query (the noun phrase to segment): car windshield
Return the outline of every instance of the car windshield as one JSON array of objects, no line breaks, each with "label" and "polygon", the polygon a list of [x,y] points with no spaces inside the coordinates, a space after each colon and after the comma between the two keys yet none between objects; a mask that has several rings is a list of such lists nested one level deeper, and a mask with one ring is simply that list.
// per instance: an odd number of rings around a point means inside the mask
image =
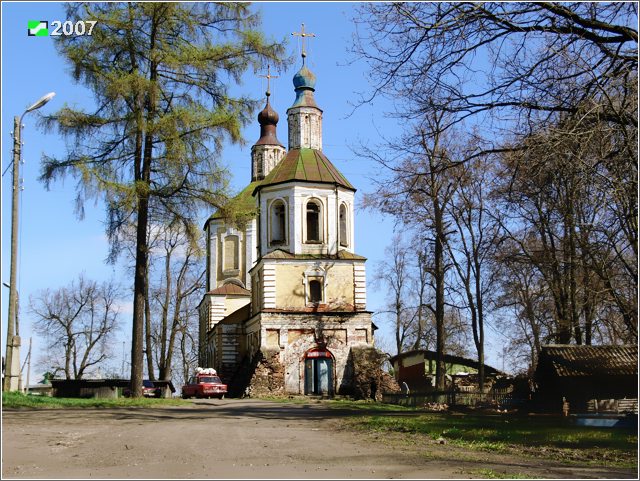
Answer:
[{"label": "car windshield", "polygon": [[143,387],[151,388],[154,387],[153,383],[149,380],[144,380],[143,383]]},{"label": "car windshield", "polygon": [[200,377],[199,379],[201,383],[221,383],[221,381],[219,377],[217,376],[209,376],[205,377]]}]

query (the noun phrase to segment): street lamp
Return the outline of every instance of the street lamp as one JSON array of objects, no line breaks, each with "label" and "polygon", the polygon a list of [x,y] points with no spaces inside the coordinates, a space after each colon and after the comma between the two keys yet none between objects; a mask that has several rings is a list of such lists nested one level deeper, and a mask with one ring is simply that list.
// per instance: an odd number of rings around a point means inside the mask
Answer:
[{"label": "street lamp", "polygon": [[55,93],[51,92],[41,98],[25,110],[21,116],[14,116],[14,131],[13,168],[12,179],[13,183],[11,229],[11,260],[9,290],[10,289],[8,312],[8,321],[6,343],[5,376],[3,382],[3,391],[15,391],[19,389],[20,365],[20,357],[19,353],[20,341],[19,333],[16,329],[17,323],[17,285],[16,280],[17,276],[18,232],[19,190],[19,166],[21,158],[21,135],[22,119],[26,114],[43,106],[54,97]]}]

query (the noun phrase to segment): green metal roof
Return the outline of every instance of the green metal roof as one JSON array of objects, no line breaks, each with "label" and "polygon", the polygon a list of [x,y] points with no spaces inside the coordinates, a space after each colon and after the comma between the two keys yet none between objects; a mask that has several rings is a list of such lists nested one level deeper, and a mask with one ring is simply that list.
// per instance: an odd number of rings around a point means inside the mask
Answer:
[{"label": "green metal roof", "polygon": [[237,195],[229,201],[225,207],[215,212],[207,221],[207,224],[210,220],[219,219],[229,219],[230,217],[241,218],[253,217],[253,216],[257,215],[257,208],[253,193],[256,188],[262,181],[254,181],[248,185]]},{"label": "green metal roof", "polygon": [[306,148],[290,150],[285,158],[280,161],[260,184],[255,187],[254,192],[264,186],[279,184],[291,181],[297,181],[319,183],[326,183],[340,186],[354,191],[356,190],[320,150]]}]

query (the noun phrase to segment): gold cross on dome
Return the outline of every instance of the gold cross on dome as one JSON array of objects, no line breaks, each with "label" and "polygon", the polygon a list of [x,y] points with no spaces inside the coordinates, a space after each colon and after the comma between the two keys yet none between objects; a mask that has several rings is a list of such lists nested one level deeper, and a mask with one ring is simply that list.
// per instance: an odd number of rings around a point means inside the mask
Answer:
[{"label": "gold cross on dome", "polygon": [[267,89],[266,93],[267,97],[270,96],[270,79],[273,78],[279,78],[279,76],[275,76],[270,74],[270,65],[268,65],[267,72],[268,70],[267,75],[259,75],[259,77],[268,79],[267,80]]},{"label": "gold cross on dome", "polygon": [[306,55],[305,46],[305,38],[308,37],[313,37],[317,36],[313,33],[311,33],[305,32],[305,26],[303,22],[301,25],[301,31],[299,32],[294,32],[290,35],[294,36],[298,36],[301,37],[302,41],[302,53],[301,55],[303,59],[303,65],[305,60]]}]

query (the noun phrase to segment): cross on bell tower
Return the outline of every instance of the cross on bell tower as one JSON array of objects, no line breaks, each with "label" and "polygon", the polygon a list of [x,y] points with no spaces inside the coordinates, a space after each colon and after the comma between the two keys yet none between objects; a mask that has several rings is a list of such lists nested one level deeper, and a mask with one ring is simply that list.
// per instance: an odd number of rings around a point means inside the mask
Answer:
[{"label": "cross on bell tower", "polygon": [[267,99],[268,101],[268,97],[271,95],[270,90],[270,79],[275,78],[279,78],[279,76],[275,76],[270,74],[270,65],[268,65],[267,70],[267,75],[259,75],[260,78],[266,78],[267,80],[267,89],[266,93]]},{"label": "cross on bell tower", "polygon": [[310,37],[316,37],[315,33],[305,32],[305,26],[303,22],[301,25],[301,31],[299,32],[294,32],[290,35],[294,36],[298,36],[301,37],[302,45],[302,51],[301,55],[303,60],[303,66],[305,63],[306,54],[305,47],[305,38]]}]

